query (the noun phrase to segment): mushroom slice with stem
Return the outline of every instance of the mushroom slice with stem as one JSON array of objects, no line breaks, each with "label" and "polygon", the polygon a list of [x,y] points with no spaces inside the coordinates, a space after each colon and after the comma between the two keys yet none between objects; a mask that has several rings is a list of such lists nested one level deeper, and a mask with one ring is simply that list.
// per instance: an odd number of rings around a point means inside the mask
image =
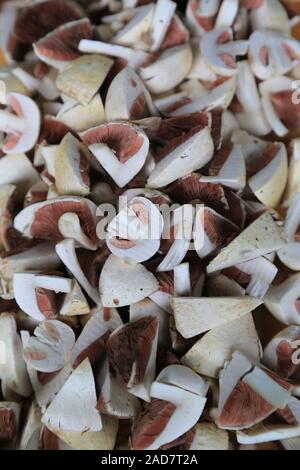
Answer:
[{"label": "mushroom slice with stem", "polygon": [[67,109],[60,109],[56,116],[58,120],[65,124],[72,130],[76,132],[82,132],[92,127],[97,126],[101,124],[105,121],[105,113],[103,104],[100,95],[96,94],[89,104],[84,106],[80,104],[75,104],[71,108]]},{"label": "mushroom slice with stem", "polygon": [[253,31],[249,39],[249,62],[253,72],[256,77],[262,80],[285,74],[294,68],[299,63],[300,57],[300,47],[298,41],[291,37],[272,31],[265,29]]},{"label": "mushroom slice with stem", "polygon": [[147,186],[153,188],[160,188],[173,182],[180,177],[185,176],[205,166],[212,158],[214,150],[214,146],[211,134],[211,130],[207,127],[196,127],[188,132],[183,136],[172,139],[162,150],[160,154],[160,159],[148,179]]},{"label": "mushroom slice with stem", "polygon": [[56,79],[56,86],[60,92],[76,100],[82,105],[88,105],[96,94],[104,81],[113,63],[113,61],[104,56],[94,54],[90,54],[71,61],[58,75]]},{"label": "mushroom slice with stem", "polygon": [[153,256],[158,250],[160,245],[160,240],[163,228],[163,218],[158,208],[150,200],[143,197],[136,197],[131,199],[127,206],[122,208],[118,214],[110,223],[107,228],[106,238],[106,242],[109,249],[113,254],[119,257],[127,257],[137,262],[142,262],[147,260]]},{"label": "mushroom slice with stem", "polygon": [[209,274],[250,260],[273,252],[283,247],[287,242],[287,237],[285,232],[273,219],[269,211],[266,211],[246,228],[225,248],[211,261],[207,268]]},{"label": "mushroom slice with stem", "polygon": [[77,49],[79,44],[82,39],[91,39],[93,32],[92,26],[88,18],[81,19],[69,22],[62,25],[50,32],[33,45],[34,51],[38,58],[43,62],[60,70],[61,70],[71,61],[78,58],[81,54]]},{"label": "mushroom slice with stem", "polygon": [[262,361],[266,366],[275,371],[281,376],[285,378],[290,378],[292,375],[296,380],[300,377],[298,360],[296,360],[298,355],[297,349],[300,343],[298,344],[300,337],[300,325],[291,325],[278,332],[265,347]]},{"label": "mushroom slice with stem", "polygon": [[287,245],[283,248],[277,251],[277,253],[281,262],[290,269],[294,271],[300,271],[300,244],[298,240],[298,228],[300,224],[300,212],[299,208],[300,198],[300,193],[296,193],[290,203],[284,224],[284,227],[288,235],[289,241]]},{"label": "mushroom slice with stem", "polygon": [[38,274],[27,272],[19,272],[14,274],[14,279],[13,284],[15,299],[20,308],[26,313],[37,320],[41,321],[54,316],[58,313],[57,309],[55,293],[66,293],[70,292],[72,283],[70,279],[57,276]]},{"label": "mushroom slice with stem", "polygon": [[94,366],[105,352],[105,344],[111,332],[123,324],[115,308],[98,307],[92,311],[91,316],[85,325],[73,348],[71,359],[72,367],[75,369],[84,359],[88,357],[92,366]]},{"label": "mushroom slice with stem", "polygon": [[73,330],[68,325],[56,320],[47,320],[40,323],[34,330],[34,337],[32,335],[28,341],[24,350],[24,358],[27,364],[31,367],[39,371],[47,373],[57,371],[63,368],[70,358],[71,351],[75,343],[75,336]]},{"label": "mushroom slice with stem", "polygon": [[251,296],[260,298],[264,298],[265,294],[266,294],[278,271],[278,269],[270,260],[266,258],[261,256],[252,260],[247,261],[237,265],[235,267],[243,273],[248,274],[251,278],[246,288],[246,293]]},{"label": "mushroom slice with stem", "polygon": [[[163,93],[171,90],[181,83],[188,74],[192,66],[192,51],[189,43],[182,45],[169,48],[162,52],[157,59],[147,64],[142,65],[139,70],[140,75],[150,92],[156,94]],[[168,73],[172,69],[172,74]]]},{"label": "mushroom slice with stem", "polygon": [[150,57],[149,54],[143,51],[137,50],[122,46],[94,40],[82,39],[79,43],[78,51],[86,53],[99,54],[106,55],[112,57],[117,57],[125,60],[129,66],[135,69],[139,68],[140,66],[148,61]]},{"label": "mushroom slice with stem", "polygon": [[0,441],[15,441],[19,432],[20,419],[21,409],[21,405],[20,403],[4,401],[0,401]]},{"label": "mushroom slice with stem", "polygon": [[[238,352],[234,352],[231,361],[226,364],[220,375],[220,392],[218,410],[218,426],[222,428],[236,430],[249,428],[260,422],[275,411],[277,409],[283,409],[289,401],[291,393],[292,386],[270,371],[253,365],[245,356]],[[245,402],[249,403],[247,407],[243,406]]]},{"label": "mushroom slice with stem", "polygon": [[280,143],[273,143],[268,145],[259,159],[254,163],[253,168],[254,170],[256,166],[256,173],[249,177],[248,184],[251,190],[262,203],[269,207],[277,207],[281,199],[285,189],[288,176],[288,161],[286,148],[284,144]]},{"label": "mushroom slice with stem", "polygon": [[223,146],[215,155],[210,165],[209,172],[209,176],[201,176],[200,181],[214,183],[219,183],[236,190],[242,190],[246,184],[246,168],[245,161],[242,149],[240,146],[229,143]]},{"label": "mushroom slice with stem", "polygon": [[137,126],[127,123],[108,123],[88,130],[81,134],[81,138],[101,165],[118,185],[119,187],[123,187],[133,179],[142,168],[146,160],[149,149],[149,140],[145,133]]},{"label": "mushroom slice with stem", "polygon": [[55,184],[59,194],[64,195],[69,195],[85,196],[90,193],[88,170],[88,151],[84,144],[76,139],[71,133],[67,133],[57,148],[57,157],[55,160]]},{"label": "mushroom slice with stem", "polygon": [[196,424],[196,428],[194,434],[190,443],[187,450],[215,450],[228,450],[229,442],[229,437],[227,431],[220,429],[213,423],[200,422]]},{"label": "mushroom slice with stem", "polygon": [[266,29],[280,32],[290,34],[289,18],[286,10],[280,1],[276,0],[263,0],[260,5],[256,8],[252,8],[250,15],[250,19],[253,30]]},{"label": "mushroom slice with stem", "polygon": [[92,286],[82,270],[79,263],[76,252],[75,247],[75,243],[73,239],[66,239],[56,245],[56,251],[59,257],[62,261],[66,267],[73,275],[89,296],[96,304],[99,304],[100,300],[99,294],[97,289]]},{"label": "mushroom slice with stem", "polygon": [[220,0],[213,0],[209,1],[203,0],[189,0],[187,5],[186,14],[186,20],[189,27],[192,33],[197,36],[203,36],[207,31],[211,31],[214,27],[215,21],[219,8],[220,4]]},{"label": "mushroom slice with stem", "polygon": [[173,297],[172,304],[175,319],[176,327],[180,334],[185,338],[190,338],[207,331],[242,317],[256,308],[263,302],[257,299],[246,296],[239,297],[203,297],[199,298],[179,297]]},{"label": "mushroom slice with stem", "polygon": [[106,357],[97,376],[96,381],[100,391],[97,407],[101,413],[121,419],[132,419],[140,412],[141,406],[138,399],[135,396],[128,392],[124,383],[121,378],[111,372],[108,359]]},{"label": "mushroom slice with stem", "polygon": [[3,110],[0,110],[0,130],[6,134],[6,138],[2,147],[2,151],[8,154],[17,154],[22,152],[26,152],[32,149],[37,142],[40,128],[40,112],[35,102],[30,98],[24,95],[17,93],[9,93],[7,96],[7,108]]},{"label": "mushroom slice with stem", "polygon": [[122,69],[114,78],[111,83],[107,92],[105,104],[105,113],[108,121],[139,119],[146,117],[150,114],[155,116],[157,112],[150,95],[142,80],[132,68],[127,66]]},{"label": "mushroom slice with stem", "polygon": [[226,323],[212,329],[198,340],[186,354],[181,358],[181,362],[194,370],[198,373],[209,377],[218,378],[220,372],[225,362],[231,358],[232,353],[236,350],[242,353],[255,363],[260,360],[262,353],[262,348],[260,342],[251,313],[248,313],[242,317]]},{"label": "mushroom slice with stem", "polygon": [[75,279],[72,283],[72,286],[70,292],[66,294],[59,312],[63,316],[71,316],[84,315],[90,313],[90,308],[86,299],[77,281]]},{"label": "mushroom slice with stem", "polygon": [[19,335],[17,332],[17,326],[13,314],[3,313],[0,316],[0,340],[1,350],[0,371],[0,377],[3,384],[4,384],[19,395],[24,397],[28,397],[32,391],[23,356],[23,352],[22,343]]},{"label": "mushroom slice with stem", "polygon": [[42,418],[42,422],[51,429],[58,429],[63,432],[75,432],[79,433],[100,431],[102,428],[101,416],[96,409],[97,402],[94,377],[92,369],[89,360],[85,359],[72,373],[46,410]]},{"label": "mushroom slice with stem", "polygon": [[296,438],[300,436],[300,427],[298,424],[294,425],[278,424],[267,424],[257,426],[247,431],[238,431],[236,436],[237,440],[240,444],[257,444],[266,442],[281,441],[290,440],[288,439]]},{"label": "mushroom slice with stem", "polygon": [[[122,26],[111,39],[112,43],[130,47],[140,50],[149,50],[152,38],[150,35],[154,12],[158,8],[152,3],[136,8],[132,13],[130,19],[126,18]],[[121,13],[106,18],[106,22],[117,16],[120,18]]]},{"label": "mushroom slice with stem", "polygon": [[[97,244],[96,229],[96,205],[90,200],[75,196],[62,196],[38,203],[30,205],[17,214],[14,220],[14,227],[25,236],[32,238],[37,238],[46,239],[54,241],[59,241],[65,239],[65,230],[63,235],[60,231],[59,222],[61,217],[68,212],[78,216],[74,222],[78,221],[78,230],[75,229],[74,238],[80,242],[81,238],[85,240],[85,235],[89,240],[94,250]],[[73,234],[72,231],[67,233],[68,238],[72,238]]]},{"label": "mushroom slice with stem", "polygon": [[211,69],[216,73],[222,76],[231,76],[237,73],[237,67],[236,56],[246,55],[248,48],[248,41],[244,40],[233,41],[233,32],[231,28],[220,28],[209,32],[205,33],[201,40],[201,50],[205,60]]},{"label": "mushroom slice with stem", "polygon": [[268,310],[281,322],[287,325],[300,324],[299,311],[299,300],[300,278],[300,273],[296,273],[289,277],[284,281],[278,285],[270,287],[264,299],[265,304]]},{"label": "mushroom slice with stem", "polygon": [[[240,231],[237,226],[228,219],[219,214],[215,211],[207,206],[199,205],[196,210],[195,220],[193,230],[193,237],[195,248],[199,257],[204,258],[218,249],[227,244],[238,235]],[[202,181],[202,176],[199,180]]]},{"label": "mushroom slice with stem", "polygon": [[155,376],[157,346],[158,336],[158,318],[154,316],[148,316],[119,327],[111,334],[106,344],[106,350],[108,355],[109,363],[127,387],[129,392],[145,401],[150,401],[150,388]]},{"label": "mushroom slice with stem", "polygon": [[184,366],[178,365],[173,365],[165,368],[158,376],[151,386],[151,395],[152,399],[150,403],[142,413],[134,420],[132,435],[132,445],[134,450],[155,450],[163,445],[173,441],[189,430],[196,424],[200,417],[206,402],[207,385],[202,378]]}]

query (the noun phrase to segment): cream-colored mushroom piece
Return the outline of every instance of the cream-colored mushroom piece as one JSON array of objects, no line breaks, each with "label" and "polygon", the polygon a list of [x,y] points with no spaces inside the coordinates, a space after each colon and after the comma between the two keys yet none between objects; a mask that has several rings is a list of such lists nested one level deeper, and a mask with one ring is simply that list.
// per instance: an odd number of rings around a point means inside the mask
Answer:
[{"label": "cream-colored mushroom piece", "polygon": [[265,29],[272,30],[288,34],[290,33],[290,29],[289,20],[288,14],[284,6],[279,0],[263,0],[258,8],[253,8],[250,14],[250,20],[253,30],[260,29]]},{"label": "cream-colored mushroom piece", "polygon": [[289,205],[288,211],[285,219],[284,226],[286,232],[288,236],[288,244],[284,248],[280,249],[277,253],[282,263],[290,269],[294,271],[299,271],[300,267],[300,262],[299,258],[300,252],[300,245],[296,238],[298,229],[300,222],[300,213],[299,209],[300,197],[300,193],[296,193],[292,199]]},{"label": "cream-colored mushroom piece", "polygon": [[227,431],[218,428],[214,423],[209,423],[203,422],[196,425],[195,433],[192,440],[191,444],[189,446],[188,450],[223,450],[228,450],[229,444],[229,437]]},{"label": "cream-colored mushroom piece", "polygon": [[288,172],[288,176],[286,190],[284,196],[283,207],[289,207],[293,197],[296,193],[300,192],[299,178],[300,172],[300,160],[299,156],[300,148],[300,139],[296,138],[291,140],[290,145],[290,150]]},{"label": "cream-colored mushroom piece", "polygon": [[39,407],[34,400],[31,404],[30,408],[26,417],[26,423],[23,429],[22,434],[20,440],[20,450],[38,450],[40,443],[40,433],[42,424],[41,421],[41,411]]},{"label": "cream-colored mushroom piece", "polygon": [[299,317],[298,306],[300,279],[300,274],[296,273],[289,277],[278,285],[271,286],[264,299],[264,302],[269,311],[281,322],[286,325],[295,324],[299,324]]},{"label": "cream-colored mushroom piece", "polygon": [[284,441],[288,439],[296,438],[300,436],[300,425],[270,424],[268,425],[260,425],[246,432],[244,431],[237,431],[237,439],[240,444],[256,444],[273,441]]},{"label": "cream-colored mushroom piece", "polygon": [[67,109],[61,108],[56,115],[57,119],[67,125],[71,129],[76,132],[82,132],[92,127],[97,126],[105,122],[105,113],[103,104],[100,95],[97,93],[87,105],[75,104]]}]

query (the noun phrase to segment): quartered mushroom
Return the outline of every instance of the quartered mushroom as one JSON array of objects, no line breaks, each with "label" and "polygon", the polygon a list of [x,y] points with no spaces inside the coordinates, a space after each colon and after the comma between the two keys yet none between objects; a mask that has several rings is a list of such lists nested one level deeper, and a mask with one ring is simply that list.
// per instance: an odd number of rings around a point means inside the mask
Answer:
[{"label": "quartered mushroom", "polygon": [[298,241],[298,229],[300,222],[300,210],[299,206],[300,202],[300,193],[296,193],[290,203],[289,206],[284,224],[284,228],[288,236],[288,244],[277,252],[281,262],[290,269],[294,271],[299,271],[300,267],[299,255],[299,251],[300,245]]},{"label": "quartered mushroom", "polygon": [[105,113],[103,104],[100,95],[97,93],[87,105],[83,105],[75,103],[74,102],[73,106],[67,108],[61,107],[56,115],[57,119],[63,123],[67,126],[72,130],[76,132],[82,132],[92,127],[97,126],[101,124],[105,121]]},{"label": "quartered mushroom", "polygon": [[269,311],[281,322],[287,325],[294,324],[299,324],[299,306],[298,302],[299,296],[300,274],[298,273],[292,275],[278,285],[271,286],[264,299],[265,304]]},{"label": "quartered mushroom", "polygon": [[117,184],[119,187],[123,187],[133,179],[142,168],[146,160],[149,149],[149,140],[145,133],[137,126],[127,123],[108,123],[88,130],[81,134],[81,138],[100,164]]},{"label": "quartered mushroom", "polygon": [[57,320],[45,320],[38,325],[34,331],[34,336],[31,336],[26,345],[24,352],[24,358],[27,364],[31,367],[42,372],[53,372],[62,369],[68,361],[75,342],[75,336],[71,327]]}]

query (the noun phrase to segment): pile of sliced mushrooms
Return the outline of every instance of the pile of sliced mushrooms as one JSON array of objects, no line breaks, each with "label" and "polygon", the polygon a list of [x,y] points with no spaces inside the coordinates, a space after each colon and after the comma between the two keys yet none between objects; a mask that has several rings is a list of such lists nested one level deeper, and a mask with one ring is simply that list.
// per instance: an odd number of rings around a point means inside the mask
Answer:
[{"label": "pile of sliced mushrooms", "polygon": [[[300,449],[300,15],[300,1],[285,0],[76,0],[13,0],[1,2],[0,20],[0,449],[47,450],[225,450]],[[158,237],[145,236],[155,217],[158,222]],[[107,221],[104,207],[114,208],[115,215]]]}]

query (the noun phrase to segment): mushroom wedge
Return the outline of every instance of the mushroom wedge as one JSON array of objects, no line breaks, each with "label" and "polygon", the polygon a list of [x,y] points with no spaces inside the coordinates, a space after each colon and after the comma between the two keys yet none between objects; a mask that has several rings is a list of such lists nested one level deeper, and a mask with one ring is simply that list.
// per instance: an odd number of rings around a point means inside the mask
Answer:
[{"label": "mushroom wedge", "polygon": [[94,377],[89,360],[85,359],[72,373],[44,413],[41,421],[47,426],[54,429],[58,429],[62,432],[71,432],[80,433],[101,431],[102,425],[100,414],[97,412],[96,407],[97,402]]},{"label": "mushroom wedge", "polygon": [[62,107],[58,112],[56,116],[58,120],[65,124],[72,130],[76,132],[82,132],[92,127],[97,126],[101,124],[105,121],[105,112],[103,104],[100,95],[97,93],[87,105],[75,104],[69,108],[65,109]]},{"label": "mushroom wedge", "polygon": [[197,335],[237,319],[241,318],[259,306],[263,301],[246,296],[240,297],[203,297],[199,298],[191,297],[173,297],[172,304],[177,329],[184,338],[190,338]]},{"label": "mushroom wedge", "polygon": [[264,299],[264,302],[268,310],[281,322],[287,325],[299,324],[299,306],[298,302],[299,296],[300,274],[296,273],[289,277],[278,285],[271,286]]},{"label": "mushroom wedge", "polygon": [[284,224],[284,227],[288,235],[289,241],[287,245],[283,248],[277,251],[277,253],[282,263],[290,269],[294,271],[299,271],[300,267],[300,262],[299,258],[300,254],[300,245],[297,238],[297,231],[299,226],[300,220],[299,204],[300,200],[300,193],[296,193],[290,203]]},{"label": "mushroom wedge", "polygon": [[285,378],[294,377],[297,379],[299,375],[298,366],[298,350],[300,335],[300,325],[291,325],[278,332],[269,342],[265,347],[262,361],[266,366],[275,371],[281,376]]},{"label": "mushroom wedge", "polygon": [[287,236],[285,232],[273,219],[270,212],[266,211],[253,222],[211,261],[207,267],[207,271],[209,274],[226,268],[273,252],[285,246],[287,242]]}]

